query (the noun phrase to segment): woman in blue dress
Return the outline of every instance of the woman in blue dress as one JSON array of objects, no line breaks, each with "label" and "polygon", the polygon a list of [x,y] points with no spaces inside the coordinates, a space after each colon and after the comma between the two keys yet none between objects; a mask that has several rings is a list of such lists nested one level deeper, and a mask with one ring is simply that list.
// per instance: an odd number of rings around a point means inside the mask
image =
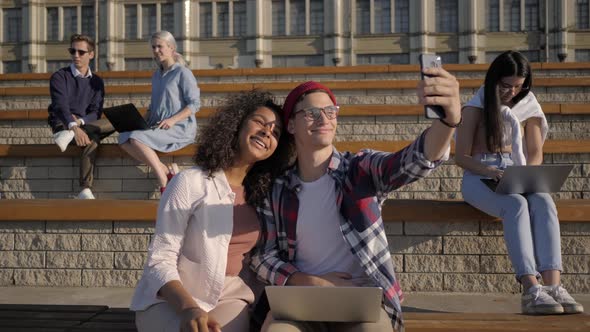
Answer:
[{"label": "woman in blue dress", "polygon": [[176,52],[176,41],[169,31],[160,31],[153,34],[150,40],[154,60],[158,65],[159,69],[155,71],[152,77],[152,85],[151,100],[146,117],[148,124],[154,129],[141,130],[119,133],[119,143],[124,150],[135,159],[146,164],[152,168],[158,180],[161,192],[163,192],[170,178],[179,171],[175,163],[168,166],[161,162],[156,152],[172,152],[194,143],[197,127],[195,115],[200,105],[200,94],[197,82],[191,70],[187,68],[184,60],[180,54]]}]

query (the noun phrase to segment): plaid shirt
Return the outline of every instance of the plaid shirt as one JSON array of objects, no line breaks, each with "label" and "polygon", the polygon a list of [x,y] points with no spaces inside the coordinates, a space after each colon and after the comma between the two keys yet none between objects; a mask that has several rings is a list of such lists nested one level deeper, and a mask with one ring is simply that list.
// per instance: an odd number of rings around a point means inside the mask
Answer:
[{"label": "plaid shirt", "polygon": [[[395,274],[381,215],[381,205],[389,192],[426,176],[443,161],[431,162],[424,157],[425,132],[411,144],[398,152],[390,153],[368,150],[363,150],[356,154],[334,151],[327,172],[334,178],[337,201],[342,216],[340,228],[346,241],[369,277],[384,290],[384,308],[391,317],[393,328],[400,332],[404,330],[400,303],[403,298],[401,288]],[[299,269],[293,264],[296,253],[296,236],[299,202],[297,194],[302,187],[295,167],[289,170],[275,181],[271,194],[257,211],[263,223],[262,242],[253,257],[251,263],[259,278],[271,284],[284,285],[289,277]]]}]

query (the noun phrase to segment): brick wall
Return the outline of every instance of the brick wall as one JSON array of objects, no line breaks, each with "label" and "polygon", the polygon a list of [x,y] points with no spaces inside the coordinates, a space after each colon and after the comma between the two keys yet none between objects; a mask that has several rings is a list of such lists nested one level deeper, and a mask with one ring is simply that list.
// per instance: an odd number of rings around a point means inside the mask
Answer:
[{"label": "brick wall", "polygon": [[[0,222],[0,286],[72,286],[95,287],[134,287],[141,274],[149,242],[154,229],[152,222],[49,222],[38,221],[34,222]],[[510,263],[507,257],[500,223],[473,220],[466,222],[388,222],[386,226],[390,248],[396,269],[405,290],[410,291],[504,292],[519,292],[519,286],[515,281]],[[565,223],[561,225],[562,235],[562,251],[564,264],[563,283],[571,293],[590,293],[590,223]]]},{"label": "brick wall", "polygon": [[[0,196],[8,199],[55,198],[72,198],[82,189],[78,186],[79,158],[0,158]],[[129,158],[98,158],[93,191],[97,198],[139,199],[159,199],[158,184],[150,167],[133,161]],[[426,178],[401,188],[390,194],[390,198],[417,199],[462,199],[460,190],[462,171],[451,159]],[[590,199],[590,154],[545,154],[544,163],[565,163],[575,165],[561,192],[552,195],[557,199]],[[177,162],[181,168],[192,167],[193,163],[190,157],[163,157],[163,162]]]}]

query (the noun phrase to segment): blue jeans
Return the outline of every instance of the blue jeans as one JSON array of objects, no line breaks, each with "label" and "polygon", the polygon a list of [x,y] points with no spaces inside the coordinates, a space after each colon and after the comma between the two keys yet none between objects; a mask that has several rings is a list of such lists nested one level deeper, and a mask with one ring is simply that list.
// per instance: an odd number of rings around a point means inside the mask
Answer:
[{"label": "blue jeans", "polygon": [[[466,170],[464,173],[461,190],[465,201],[476,208],[488,214],[502,219],[504,234],[507,250],[518,280],[524,275],[533,275],[538,276],[538,272],[550,270],[562,270],[559,223],[555,204],[548,193],[518,194],[498,194],[492,191],[479,179],[484,177]],[[484,164],[502,169],[514,164],[509,153],[487,153],[485,154],[477,154],[472,157]]]}]

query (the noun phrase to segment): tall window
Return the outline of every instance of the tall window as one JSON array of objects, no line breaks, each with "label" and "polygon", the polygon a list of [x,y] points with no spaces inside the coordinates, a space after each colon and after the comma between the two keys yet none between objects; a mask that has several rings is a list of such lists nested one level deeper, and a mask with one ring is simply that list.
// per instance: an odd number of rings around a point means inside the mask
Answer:
[{"label": "tall window", "polygon": [[500,31],[500,17],[499,13],[500,9],[500,5],[499,0],[488,0],[488,26],[487,30],[490,32],[496,32]]},{"label": "tall window", "polygon": [[272,33],[274,36],[289,35],[323,34],[323,0],[311,0],[307,1],[301,0],[272,0]]},{"label": "tall window", "polygon": [[225,2],[217,2],[217,37],[225,37],[229,36],[229,3]]},{"label": "tall window", "polygon": [[390,0],[374,0],[374,33],[391,33],[391,4]]},{"label": "tall window", "polygon": [[582,62],[586,62],[590,61],[590,49],[576,49],[575,52],[575,61]]},{"label": "tall window", "polygon": [[239,2],[233,2],[233,30],[234,28],[233,35],[236,36],[245,36],[247,33],[247,24],[246,7],[246,3],[243,1]]},{"label": "tall window", "polygon": [[285,4],[284,0],[272,0],[272,34],[280,36],[286,34],[285,23]]},{"label": "tall window", "polygon": [[272,56],[272,67],[288,67],[319,66],[323,66],[324,62],[323,55],[288,55],[284,56]]},{"label": "tall window", "polygon": [[62,68],[69,66],[72,62],[69,60],[47,60],[46,63],[46,72],[52,73]]},{"label": "tall window", "polygon": [[22,14],[20,8],[3,8],[3,22],[4,26],[3,28],[4,32],[3,39],[4,42],[18,42],[22,40]]},{"label": "tall window", "polygon": [[290,35],[305,35],[306,27],[305,1],[290,1]]},{"label": "tall window", "polygon": [[540,52],[537,50],[528,50],[524,51],[524,50],[522,51],[518,51],[521,53],[530,61],[528,62],[539,62],[540,60]]},{"label": "tall window", "polygon": [[173,4],[171,3],[164,3],[166,4],[161,4],[161,30],[169,31],[170,32],[174,34],[174,11]]},{"label": "tall window", "polygon": [[95,19],[94,6],[81,6],[81,33],[89,36],[94,38],[95,34]]},{"label": "tall window", "polygon": [[134,5],[125,5],[125,35],[126,39],[130,39],[132,40],[137,39],[137,22],[138,24],[137,17],[137,5],[133,4]]},{"label": "tall window", "polygon": [[577,0],[576,3],[576,27],[579,29],[589,29],[590,27],[589,10],[590,12],[589,1],[590,0]]},{"label": "tall window", "polygon": [[63,7],[63,34],[65,40],[69,39],[73,34],[78,33],[78,26],[77,7]]},{"label": "tall window", "polygon": [[357,65],[369,65],[390,64],[409,64],[409,53],[400,53],[398,54],[357,54]]},{"label": "tall window", "polygon": [[504,31],[520,31],[520,0],[504,0]]},{"label": "tall window", "polygon": [[59,40],[59,27],[58,12],[58,8],[56,7],[49,7],[51,8],[47,8],[47,19],[46,40],[49,41],[55,41]]},{"label": "tall window", "polygon": [[316,35],[323,34],[324,30],[324,19],[323,15],[324,13],[323,0],[310,0],[310,34]]},{"label": "tall window", "polygon": [[439,32],[449,33],[450,32],[458,32],[458,5],[457,0],[436,0],[436,31]]},{"label": "tall window", "polygon": [[156,66],[153,59],[151,58],[125,58],[124,61],[125,66],[125,70],[131,71],[144,70],[153,70]]},{"label": "tall window", "polygon": [[146,5],[145,4],[141,6],[142,16],[142,39],[150,38],[152,34],[156,32],[157,26],[156,4]]},{"label": "tall window", "polygon": [[445,64],[455,64],[459,63],[459,59],[458,52],[440,52],[438,53],[437,53],[441,58],[442,63]]},{"label": "tall window", "polygon": [[539,31],[539,0],[526,0],[525,5],[525,31]]},{"label": "tall window", "polygon": [[405,33],[409,32],[409,0],[395,0],[395,21],[394,19],[395,27],[394,32],[399,33]]},{"label": "tall window", "polygon": [[200,37],[212,37],[212,3],[200,3]]},{"label": "tall window", "polygon": [[356,11],[356,34],[370,34],[370,0],[357,0],[356,5],[357,6]]},{"label": "tall window", "polygon": [[129,4],[124,6],[125,24],[124,22],[125,32],[125,38],[131,40],[144,39],[148,39],[158,30],[165,30],[174,34],[174,11],[173,4],[168,2],[158,2],[160,3],[134,4]]},{"label": "tall window", "polygon": [[3,61],[3,71],[5,74],[10,73],[18,73],[22,72],[22,65],[21,61]]}]

